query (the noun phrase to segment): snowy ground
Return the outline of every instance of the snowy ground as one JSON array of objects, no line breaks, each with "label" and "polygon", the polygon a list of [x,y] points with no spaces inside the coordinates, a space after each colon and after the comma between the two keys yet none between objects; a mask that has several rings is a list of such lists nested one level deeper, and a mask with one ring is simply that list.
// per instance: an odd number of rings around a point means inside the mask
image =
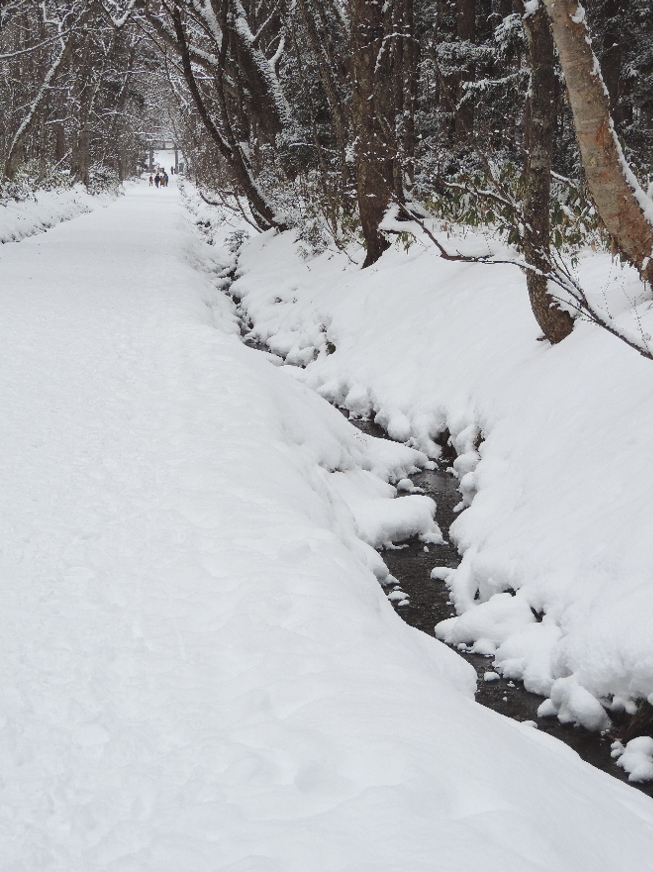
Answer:
[{"label": "snowy ground", "polygon": [[[515,267],[448,262],[439,258],[430,243],[390,249],[376,266],[361,273],[344,255],[331,252],[302,262],[291,234],[258,237],[247,244],[240,259],[240,280],[233,286],[254,326],[252,334],[294,365],[295,377],[356,415],[376,417],[392,436],[437,456],[433,438],[447,427],[459,456],[453,465],[461,481],[464,510],[451,531],[464,559],[455,574],[435,570],[434,577],[446,577],[460,617],[439,624],[438,637],[496,657],[496,664],[506,677],[523,679],[527,688],[550,698],[541,711],[598,730],[610,725],[607,710],[632,709],[634,699],[653,699],[653,609],[651,512],[653,419],[653,364],[600,329],[581,323],[570,338],[555,348],[537,340],[539,332],[529,308],[522,275]],[[585,253],[578,268],[581,280],[597,301],[633,332],[653,330],[651,303],[630,307],[643,293],[637,277],[602,254]],[[489,253],[482,237],[452,238],[440,237],[452,251]]]},{"label": "snowy ground", "polygon": [[91,196],[81,184],[69,189],[56,189],[48,191],[41,190],[36,193],[33,199],[22,201],[11,201],[5,205],[0,205],[0,243],[14,242],[45,231],[63,221],[69,220],[81,214],[92,211],[102,205],[107,205],[116,198],[110,194],[104,194],[100,196]]},{"label": "snowy ground", "polygon": [[[427,460],[420,451],[363,436],[287,368],[240,344],[234,308],[215,288],[227,255],[195,238],[172,179],[167,191],[136,184],[116,203],[0,250],[0,366],[3,632],[0,638],[0,869],[7,872],[367,872],[581,870],[653,869],[653,805],[647,797],[580,762],[571,750],[527,727],[508,721],[474,704],[472,670],[447,647],[400,622],[376,581],[387,572],[371,545],[414,532],[437,540],[431,502],[415,495],[395,501],[389,484]],[[399,437],[402,426],[417,431],[426,448],[427,421],[387,401],[387,422]],[[335,309],[329,331],[339,348],[324,364],[357,351]],[[380,327],[374,316],[393,304],[366,305],[375,274],[360,278],[360,307],[369,309],[369,342]],[[362,369],[346,392],[360,406],[373,389]],[[252,285],[266,247],[279,244],[263,238],[251,247],[248,278]],[[268,275],[272,300],[283,284],[281,253]],[[428,405],[429,373],[407,391]],[[406,382],[388,358],[387,384]],[[533,331],[521,340],[527,354]]]}]

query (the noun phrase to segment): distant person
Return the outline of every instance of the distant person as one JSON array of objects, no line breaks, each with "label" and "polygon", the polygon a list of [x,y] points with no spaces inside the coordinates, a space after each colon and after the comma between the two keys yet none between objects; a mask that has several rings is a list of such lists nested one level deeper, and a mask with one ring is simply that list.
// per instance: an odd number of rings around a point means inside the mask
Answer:
[{"label": "distant person", "polygon": [[164,170],[162,177],[162,183],[164,187],[167,187],[169,178],[165,172]]},{"label": "distant person", "polygon": [[174,167],[171,166],[170,171],[170,172],[172,176],[175,172]]},{"label": "distant person", "polygon": [[161,178],[158,172],[157,173],[154,178],[154,182],[157,189],[158,188],[161,182]]},{"label": "distant person", "polygon": [[150,175],[149,178],[149,186],[151,186],[154,184],[154,180],[152,175]]}]

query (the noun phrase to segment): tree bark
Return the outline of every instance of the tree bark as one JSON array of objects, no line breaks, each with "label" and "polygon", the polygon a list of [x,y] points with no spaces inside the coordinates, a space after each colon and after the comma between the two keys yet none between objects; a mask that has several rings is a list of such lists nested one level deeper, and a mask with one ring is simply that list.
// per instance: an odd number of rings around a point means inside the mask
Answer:
[{"label": "tree bark", "polygon": [[[304,26],[311,51],[329,107],[338,156],[340,175],[340,182],[343,189],[349,187],[353,180],[350,166],[347,162],[347,135],[349,131],[347,112],[339,85],[334,59],[329,55],[328,41],[325,33],[320,31],[321,19],[310,0],[297,0],[297,8]],[[297,53],[298,66],[302,63],[299,50]],[[322,6],[325,4],[320,0]]]},{"label": "tree bark", "polygon": [[601,218],[622,256],[638,269],[643,278],[653,284],[653,204],[639,185],[626,162],[615,134],[610,112],[610,103],[586,26],[584,9],[574,0],[543,0],[551,25],[552,32],[566,84],[583,166],[591,193]]},{"label": "tree bark", "polygon": [[255,35],[251,32],[249,20],[241,0],[230,0],[229,4],[224,4],[226,13],[222,19],[223,26],[222,38],[230,41],[238,76],[244,76],[251,103],[257,106],[260,130],[273,142],[274,136],[283,130],[290,120],[291,112],[272,66],[264,54],[258,47]]},{"label": "tree bark", "polygon": [[[456,90],[455,137],[457,141],[465,141],[473,130],[474,120],[474,102],[470,99],[464,100],[467,93],[465,84],[474,80],[475,66],[473,62],[469,61],[464,69],[457,75]],[[473,44],[476,38],[476,0],[456,0],[456,26],[458,39],[462,42]]]},{"label": "tree bark", "polygon": [[[31,101],[25,116],[10,145],[3,169],[4,176],[8,179],[14,179],[21,158],[22,150],[38,119],[38,112],[45,101],[57,77],[72,53],[74,42],[74,33],[70,31],[66,38],[62,40],[59,54],[51,64],[38,91]],[[87,12],[81,15],[78,23],[81,25],[88,16]]]},{"label": "tree bark", "polygon": [[88,187],[90,177],[90,167],[91,161],[89,135],[89,121],[97,89],[97,81],[93,84],[93,78],[89,74],[92,67],[90,59],[92,46],[92,31],[86,30],[82,46],[78,41],[74,48],[75,55],[79,65],[75,98],[76,110],[74,114],[75,130],[71,140],[71,179]]},{"label": "tree bark", "polygon": [[349,0],[351,47],[352,94],[351,102],[352,122],[356,139],[355,160],[357,195],[361,225],[366,247],[365,268],[377,261],[390,244],[378,228],[394,193],[396,179],[395,168],[396,154],[393,73],[393,57],[389,43],[392,20],[392,4],[371,3],[366,0]]},{"label": "tree bark", "polygon": [[[199,115],[206,130],[231,169],[243,193],[249,202],[253,217],[260,229],[265,230],[275,227],[282,229],[283,225],[278,221],[273,208],[255,182],[248,162],[240,145],[229,130],[224,136],[212,119],[203,99],[193,72],[190,54],[181,18],[181,14],[177,6],[172,15],[177,41],[176,48],[181,58],[183,74],[192,96]],[[228,123],[228,118],[223,119]]]},{"label": "tree bark", "polygon": [[415,126],[415,116],[418,94],[418,85],[419,43],[415,36],[414,0],[398,0],[395,4],[394,33],[398,35],[394,40],[394,52],[395,116],[397,120],[396,141],[400,155],[395,162],[395,193],[400,200],[403,196],[405,179],[411,186],[414,178],[414,163],[417,138]]},{"label": "tree bark", "polygon": [[341,95],[338,88],[333,59],[329,56],[327,44],[320,33],[312,5],[309,0],[297,0],[297,6],[304,25],[311,50],[330,110],[335,138],[340,158],[343,177],[347,176],[346,165],[347,127],[346,114]]},{"label": "tree bark", "polygon": [[527,286],[533,313],[546,339],[555,344],[570,334],[573,328],[573,319],[567,311],[561,309],[549,292],[547,275],[550,269],[550,191],[553,144],[557,112],[558,88],[554,66],[555,61],[554,46],[545,12],[541,7],[533,14],[524,15],[523,0],[515,0],[515,8],[521,15],[528,41],[531,72],[531,81],[525,116],[525,159],[524,226],[523,249],[526,262],[535,269],[526,271]]},{"label": "tree bark", "polygon": [[602,14],[607,20],[602,42],[601,66],[604,79],[609,94],[611,115],[617,125],[624,120],[623,113],[620,106],[621,71],[624,42],[624,36],[627,40],[627,30],[624,26],[624,20],[627,13],[627,4],[622,0],[607,0],[602,9]]}]

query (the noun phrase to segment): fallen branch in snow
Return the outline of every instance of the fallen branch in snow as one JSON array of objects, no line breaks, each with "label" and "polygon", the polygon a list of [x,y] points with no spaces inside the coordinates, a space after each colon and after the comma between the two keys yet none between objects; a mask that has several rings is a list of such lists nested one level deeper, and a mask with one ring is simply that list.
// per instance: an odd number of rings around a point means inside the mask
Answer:
[{"label": "fallen branch in snow", "polygon": [[259,227],[253,219],[249,217],[246,211],[243,207],[239,197],[233,195],[235,203],[229,202],[227,196],[220,191],[216,191],[220,201],[211,200],[204,195],[201,190],[197,189],[198,195],[207,205],[218,208],[224,208],[239,215],[252,227],[259,231]]},{"label": "fallen branch in snow", "polygon": [[650,345],[651,337],[643,328],[638,312],[634,309],[634,315],[638,328],[638,334],[631,333],[618,326],[609,315],[598,310],[592,303],[578,281],[571,273],[558,253],[554,250],[547,258],[549,269],[546,273],[527,263],[523,260],[495,258],[491,255],[465,255],[460,252],[452,253],[445,248],[414,209],[404,204],[394,203],[390,208],[381,226],[383,232],[392,234],[411,233],[417,238],[410,225],[415,224],[438,250],[440,257],[446,260],[489,265],[514,265],[525,271],[531,271],[541,275],[546,275],[547,279],[564,291],[564,295],[551,295],[555,302],[573,311],[579,317],[602,328],[648,359],[653,360],[653,350]]},{"label": "fallen branch in snow", "polygon": [[[458,261],[474,263],[514,263],[510,261],[500,261],[488,256],[465,255],[459,252],[453,254],[447,251],[414,210],[402,203],[395,203],[388,212],[381,226],[381,231],[398,234],[405,232],[410,232],[410,223],[415,223],[431,242],[435,245],[443,259],[453,261]],[[513,262],[523,267],[522,263]],[[399,215],[405,215],[402,219]]]},{"label": "fallen branch in snow", "polygon": [[580,283],[573,277],[559,255],[555,252],[554,257],[552,274],[548,277],[567,292],[568,297],[563,298],[552,295],[556,301],[572,308],[581,318],[602,328],[620,340],[646,358],[653,360],[653,350],[650,345],[651,335],[644,331],[639,314],[633,306],[633,315],[637,323],[638,335],[630,333],[617,325],[609,315],[603,313],[595,308],[588,298]]}]

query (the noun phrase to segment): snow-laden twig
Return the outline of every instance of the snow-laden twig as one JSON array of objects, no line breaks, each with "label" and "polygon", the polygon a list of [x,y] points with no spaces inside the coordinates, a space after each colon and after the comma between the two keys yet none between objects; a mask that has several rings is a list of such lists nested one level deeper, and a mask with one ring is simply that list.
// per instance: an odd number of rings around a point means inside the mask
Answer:
[{"label": "snow-laden twig", "polygon": [[126,6],[122,7],[117,3],[110,0],[100,5],[109,18],[112,24],[115,28],[120,29],[129,21],[131,17],[138,0],[128,0]]},{"label": "snow-laden twig", "polygon": [[197,187],[197,192],[200,198],[208,205],[215,208],[222,208],[239,215],[251,226],[259,232],[259,227],[245,208],[242,203],[241,198],[236,195],[231,195],[231,198],[220,190],[213,192],[218,196],[219,200],[211,200]]},{"label": "snow-laden twig", "polygon": [[487,265],[512,265],[539,275],[545,275],[548,281],[559,288],[563,294],[550,293],[552,298],[557,304],[573,311],[579,319],[585,320],[603,329],[646,358],[653,360],[653,349],[651,345],[651,336],[644,330],[639,311],[633,306],[633,313],[637,326],[637,331],[630,331],[616,323],[610,315],[601,311],[591,302],[582,286],[572,274],[559,253],[554,249],[550,255],[541,252],[550,269],[546,273],[520,259],[497,258],[492,255],[471,255],[448,251],[427,225],[424,216],[420,216],[414,208],[396,202],[391,205],[381,226],[384,232],[394,234],[411,233],[418,239],[415,228],[419,229],[435,247],[442,258],[446,260]]}]

